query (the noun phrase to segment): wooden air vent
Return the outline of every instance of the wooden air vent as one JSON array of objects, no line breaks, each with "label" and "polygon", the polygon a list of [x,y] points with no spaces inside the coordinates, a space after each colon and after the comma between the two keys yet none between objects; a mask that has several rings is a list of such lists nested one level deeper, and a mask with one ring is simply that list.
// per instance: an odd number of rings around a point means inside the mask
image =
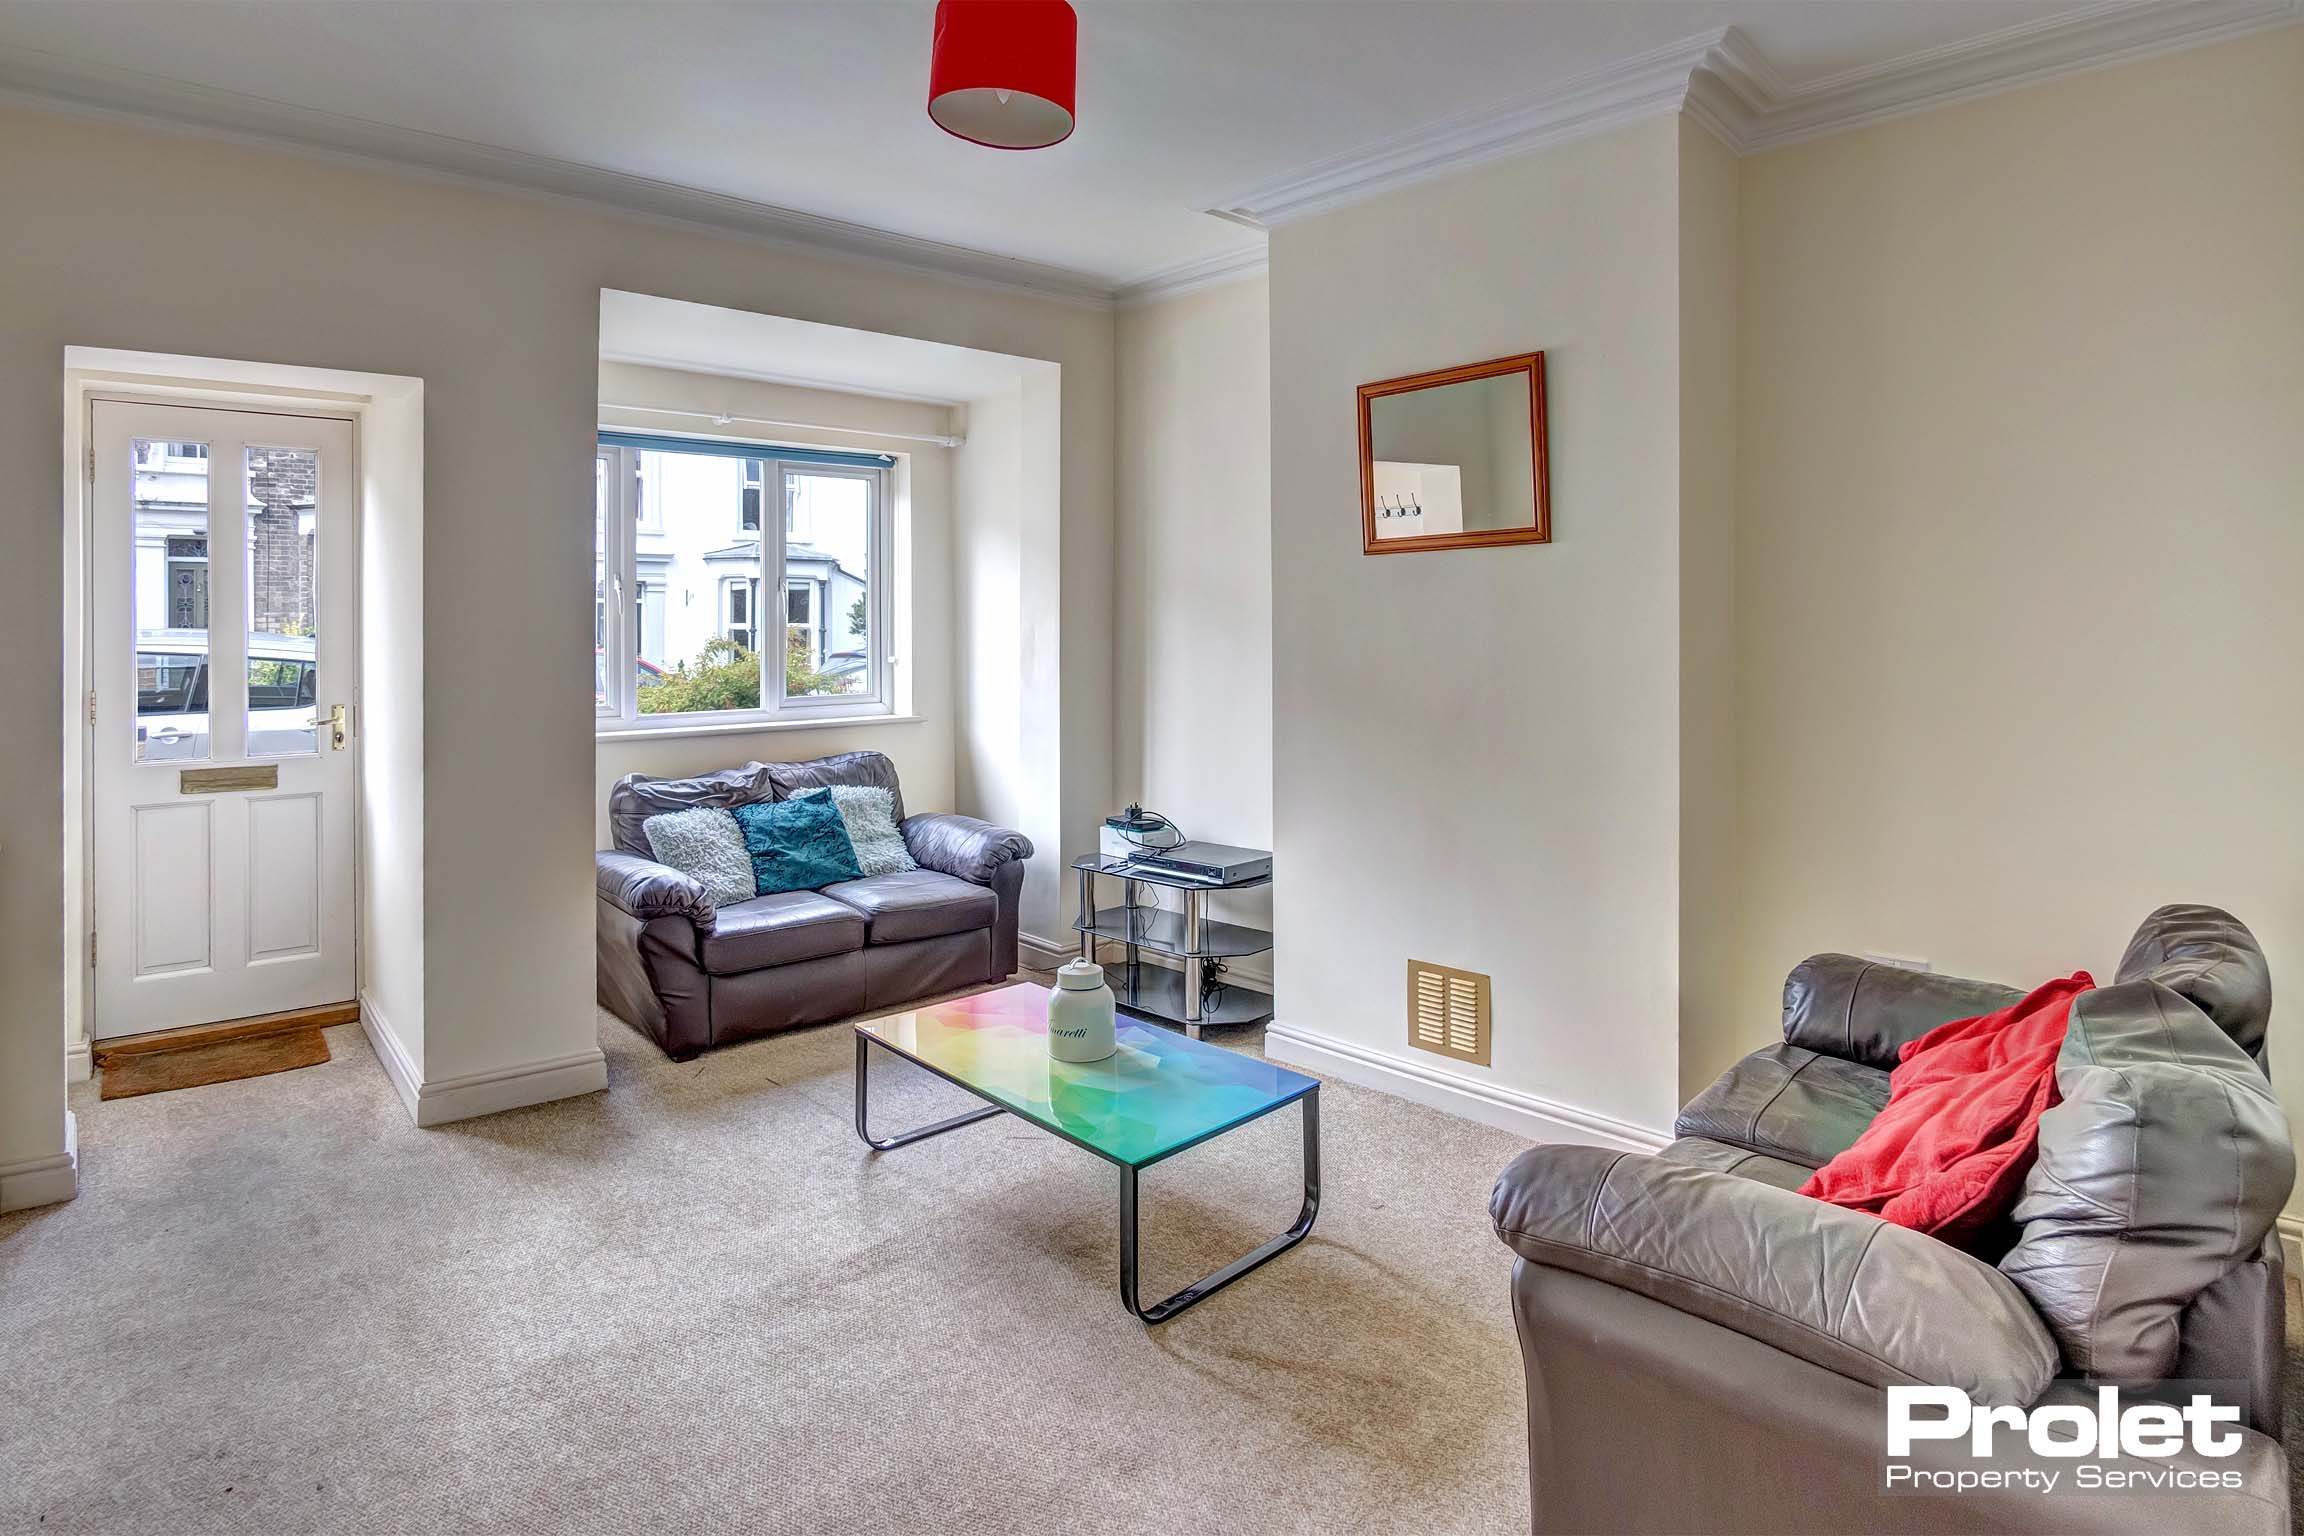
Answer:
[{"label": "wooden air vent", "polygon": [[1491,979],[1484,974],[1411,960],[1408,964],[1408,1026],[1410,1043],[1417,1048],[1483,1066],[1490,1065],[1491,1031]]}]

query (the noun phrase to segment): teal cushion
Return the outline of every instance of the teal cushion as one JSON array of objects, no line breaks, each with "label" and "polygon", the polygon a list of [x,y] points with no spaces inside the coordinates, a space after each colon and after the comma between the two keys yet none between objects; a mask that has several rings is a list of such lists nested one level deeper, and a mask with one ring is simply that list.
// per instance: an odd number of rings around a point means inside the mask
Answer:
[{"label": "teal cushion", "polygon": [[834,882],[860,878],[861,870],[843,818],[829,791],[819,788],[777,802],[740,805],[733,810],[752,863],[758,895],[814,889]]}]

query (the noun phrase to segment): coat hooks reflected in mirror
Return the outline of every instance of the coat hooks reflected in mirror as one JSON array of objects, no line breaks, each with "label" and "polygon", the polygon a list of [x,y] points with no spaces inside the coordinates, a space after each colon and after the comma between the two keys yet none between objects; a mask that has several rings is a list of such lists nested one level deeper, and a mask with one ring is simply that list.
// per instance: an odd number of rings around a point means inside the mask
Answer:
[{"label": "coat hooks reflected in mirror", "polygon": [[1358,400],[1364,553],[1377,554],[1549,541],[1544,355],[1537,352],[1362,385]]}]

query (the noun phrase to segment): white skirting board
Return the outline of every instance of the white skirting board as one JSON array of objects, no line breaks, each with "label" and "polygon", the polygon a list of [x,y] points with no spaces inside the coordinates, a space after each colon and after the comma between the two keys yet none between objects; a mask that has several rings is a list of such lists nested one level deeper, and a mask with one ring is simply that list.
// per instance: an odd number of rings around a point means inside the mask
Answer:
[{"label": "white skirting board", "polygon": [[1534,1142],[1572,1142],[1646,1153],[1657,1152],[1672,1139],[1667,1133],[1372,1049],[1275,1019],[1265,1030],[1265,1053],[1270,1059],[1306,1067],[1323,1076],[1339,1078],[1518,1134]]},{"label": "white skirting board", "polygon": [[36,1207],[71,1200],[77,1195],[77,1123],[71,1111],[65,1111],[65,1146],[61,1153],[0,1165],[0,1212]]},{"label": "white skirting board", "polygon": [[360,995],[359,1023],[372,1051],[411,1117],[421,1123],[418,1113],[420,1094],[420,1077],[397,1037],[367,992],[363,990]]},{"label": "white skirting board", "polygon": [[66,1055],[67,1081],[73,1083],[90,1082],[93,1076],[92,1047],[88,1038],[78,1038],[67,1042]]},{"label": "white skirting board", "polygon": [[1020,931],[1018,936],[1019,965],[1025,968],[1041,970],[1053,970],[1077,956],[1078,950],[1076,942],[1059,945],[1048,939]]},{"label": "white skirting board", "polygon": [[428,1127],[604,1090],[607,1086],[604,1054],[596,1047],[561,1057],[447,1079],[423,1081],[393,1031],[368,996],[362,994],[360,1023],[373,1051],[417,1126]]},{"label": "white skirting board", "polygon": [[2280,1237],[2285,1268],[2291,1274],[2304,1273],[2304,1216],[2284,1214],[2277,1219],[2276,1227]]}]

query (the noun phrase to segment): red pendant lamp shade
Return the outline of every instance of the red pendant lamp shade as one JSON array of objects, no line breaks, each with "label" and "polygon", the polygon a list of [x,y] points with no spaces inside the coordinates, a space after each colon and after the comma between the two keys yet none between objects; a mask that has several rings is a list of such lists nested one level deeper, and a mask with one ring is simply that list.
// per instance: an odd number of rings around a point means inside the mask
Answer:
[{"label": "red pendant lamp shade", "polygon": [[940,0],[936,9],[928,104],[929,116],[946,131],[973,142],[1005,150],[1048,147],[1070,136],[1074,125],[1077,19],[1068,0]]}]

